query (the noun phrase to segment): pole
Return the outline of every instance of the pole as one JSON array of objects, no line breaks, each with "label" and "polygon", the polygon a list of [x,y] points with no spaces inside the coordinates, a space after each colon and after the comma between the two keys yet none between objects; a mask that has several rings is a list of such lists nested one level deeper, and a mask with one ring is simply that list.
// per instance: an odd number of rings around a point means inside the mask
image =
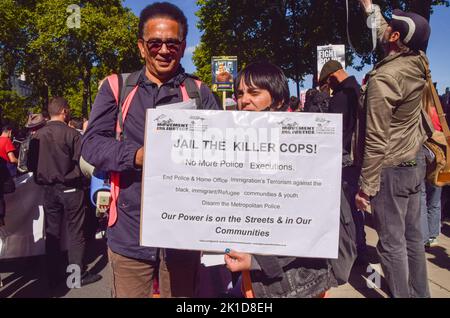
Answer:
[{"label": "pole", "polygon": [[223,98],[222,100],[223,104],[223,109],[226,110],[226,91],[224,91],[222,92],[223,96],[222,96]]}]

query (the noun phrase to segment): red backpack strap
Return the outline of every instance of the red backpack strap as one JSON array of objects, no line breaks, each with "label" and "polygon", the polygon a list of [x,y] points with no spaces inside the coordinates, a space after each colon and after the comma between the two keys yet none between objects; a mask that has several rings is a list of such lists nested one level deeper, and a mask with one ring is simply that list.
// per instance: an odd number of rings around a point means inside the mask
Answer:
[{"label": "red backpack strap", "polygon": [[[116,172],[111,172],[110,176],[111,188],[111,198],[109,216],[108,223],[108,227],[112,227],[117,221],[118,216],[117,205],[118,198],[120,191],[120,173]],[[133,98],[137,91],[138,87],[137,85],[130,93],[126,98],[122,106],[122,111],[123,121],[124,123]],[[117,120],[116,129],[116,136],[120,136],[121,128]]]},{"label": "red backpack strap", "polygon": [[[120,191],[120,173],[116,172],[111,172],[110,175],[111,192],[110,203],[109,216],[108,223],[108,227],[112,227],[117,221],[118,215],[117,208],[117,204],[118,198]],[[119,85],[119,79],[118,75],[114,74],[107,78],[116,101],[118,107],[120,107],[119,102]],[[138,86],[136,86],[130,93],[126,98],[122,106],[122,121],[124,122],[128,113],[132,100],[137,91]],[[116,126],[116,136],[120,136],[122,129],[120,126],[119,121],[117,121]]]},{"label": "red backpack strap", "polygon": [[[117,221],[117,201],[119,197],[120,189],[120,173],[116,172],[111,172],[110,176],[111,180],[111,203],[109,209],[109,213],[108,226],[110,227],[114,225]],[[123,122],[125,122],[125,118],[127,118],[128,111],[130,108],[131,102],[138,89],[137,85],[130,93],[125,100],[122,106],[122,110]],[[120,128],[119,121],[117,121],[116,126],[116,136],[120,136],[122,129]]]},{"label": "red backpack strap", "polygon": [[186,88],[184,84],[181,84],[180,87],[182,94],[182,100],[185,101],[189,100],[189,98]]},{"label": "red backpack strap", "polygon": [[113,74],[107,77],[107,79],[112,91],[116,101],[117,106],[119,102],[119,81],[118,76],[117,74]]},{"label": "red backpack strap", "polygon": [[[131,102],[137,92],[138,86],[136,86],[130,93],[126,98],[122,106],[122,119],[124,123],[126,118],[129,109],[130,108]],[[121,129],[119,121],[117,121],[116,126],[116,136],[120,136],[121,131],[122,133],[122,127]]]}]

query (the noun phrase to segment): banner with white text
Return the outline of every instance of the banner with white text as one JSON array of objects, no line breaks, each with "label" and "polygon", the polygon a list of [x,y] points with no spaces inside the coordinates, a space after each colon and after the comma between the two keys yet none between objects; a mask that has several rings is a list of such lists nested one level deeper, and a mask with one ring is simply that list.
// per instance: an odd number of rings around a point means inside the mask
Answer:
[{"label": "banner with white text", "polygon": [[306,257],[337,258],[339,226],[342,148],[342,116],[338,114],[320,114],[230,111],[176,110],[148,109],[146,118],[145,153],[143,179],[141,225],[141,245],[157,247],[222,252],[227,248],[250,253]]}]

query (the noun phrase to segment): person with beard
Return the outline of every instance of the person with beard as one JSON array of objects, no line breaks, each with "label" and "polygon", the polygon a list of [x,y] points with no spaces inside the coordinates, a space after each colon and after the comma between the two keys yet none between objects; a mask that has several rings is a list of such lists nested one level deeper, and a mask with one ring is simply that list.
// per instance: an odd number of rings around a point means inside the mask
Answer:
[{"label": "person with beard", "polygon": [[406,298],[413,297],[430,297],[424,247],[422,236],[420,215],[420,185],[425,173],[416,162],[420,160],[419,151],[427,137],[422,121],[422,98],[428,71],[428,61],[424,53],[431,31],[426,19],[415,13],[407,13],[400,10],[393,10],[392,18],[388,24],[370,0],[359,0],[368,15],[375,14],[379,22],[378,37],[383,47],[386,57],[378,63],[370,73],[364,95],[365,127],[364,136],[360,136],[364,141],[362,149],[357,149],[361,152],[362,166],[359,182],[359,190],[355,198],[355,204],[360,211],[369,211],[373,213],[375,227],[379,238],[377,249],[388,286],[392,297]]}]

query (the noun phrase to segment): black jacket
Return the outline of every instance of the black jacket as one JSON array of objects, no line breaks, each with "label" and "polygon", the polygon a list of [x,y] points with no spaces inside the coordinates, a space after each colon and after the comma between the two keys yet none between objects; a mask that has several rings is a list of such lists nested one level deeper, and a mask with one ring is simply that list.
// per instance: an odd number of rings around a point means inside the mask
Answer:
[{"label": "black jacket", "polygon": [[[114,171],[121,173],[120,188],[117,205],[118,218],[116,224],[108,229],[107,234],[109,247],[113,252],[130,258],[153,261],[157,260],[157,249],[152,247],[144,247],[140,245],[141,196],[142,180],[142,171],[134,166],[135,155],[138,149],[144,145],[145,121],[145,113],[148,108],[155,108],[160,105],[175,103],[183,101],[180,86],[189,75],[185,73],[181,65],[176,75],[171,79],[159,87],[145,76],[145,67],[143,68],[138,83],[138,89],[132,101],[124,124],[125,140],[117,141],[115,137],[115,131],[118,109],[114,95],[108,81],[101,86],[95,100],[90,116],[88,129],[83,137],[82,153],[85,160],[100,170],[109,172]],[[219,107],[212,93],[206,85],[202,84],[200,88],[200,93],[204,109],[218,109]]]},{"label": "black jacket", "polygon": [[81,152],[81,134],[76,130],[67,126],[64,122],[56,121],[49,121],[46,126],[36,132],[30,143],[30,152],[28,161],[29,169],[34,172],[34,177],[37,184],[46,185],[53,185],[60,184],[69,187],[76,187],[78,188],[82,186],[82,175],[78,164]]},{"label": "black jacket", "polygon": [[258,255],[252,255],[252,267],[250,272],[252,284],[252,288],[256,298],[309,298],[316,297],[333,287],[338,286],[329,263],[326,259],[312,258],[301,258],[282,256]]},{"label": "black jacket", "polygon": [[352,137],[356,127],[357,111],[359,106],[360,90],[360,86],[357,82],[354,76],[350,76],[338,85],[334,91],[333,96],[330,101],[329,108],[329,113],[338,113],[343,114],[343,154],[344,158],[352,153],[351,152]]}]

